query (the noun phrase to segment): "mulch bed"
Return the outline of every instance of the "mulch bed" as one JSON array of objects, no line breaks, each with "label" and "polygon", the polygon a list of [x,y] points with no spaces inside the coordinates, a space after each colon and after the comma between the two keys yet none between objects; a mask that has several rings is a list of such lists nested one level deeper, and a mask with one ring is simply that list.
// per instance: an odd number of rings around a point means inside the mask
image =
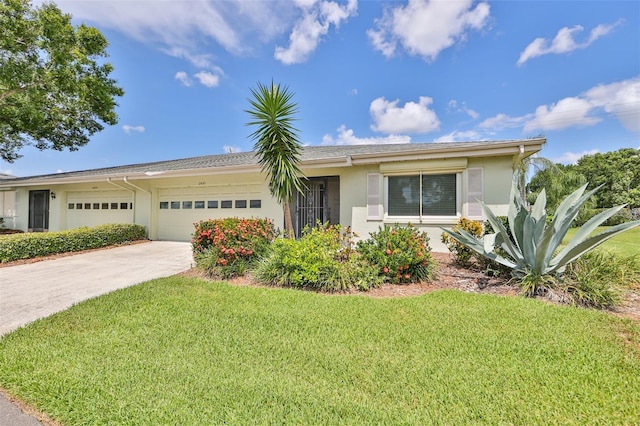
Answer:
[{"label": "mulch bed", "polygon": [[[432,256],[438,261],[438,272],[435,281],[406,284],[385,284],[381,287],[364,292],[356,290],[334,294],[359,294],[365,296],[377,298],[418,296],[432,291],[446,289],[453,289],[466,292],[498,295],[505,296],[518,296],[518,290],[515,286],[509,285],[508,280],[503,278],[488,277],[477,269],[464,267],[455,263],[453,255],[446,253],[438,253],[432,252]],[[620,305],[607,312],[640,321],[640,289],[626,291],[623,296]],[[0,263],[0,268],[5,267],[31,263],[100,250],[105,250],[115,246],[106,247],[78,252],[66,253],[32,259],[19,260],[14,262]],[[245,286],[263,286],[247,276],[229,279],[230,284]],[[197,277],[208,279],[200,270],[193,268],[178,275]],[[548,297],[540,298],[551,303],[562,304],[553,294]],[[140,240],[128,244],[141,244],[149,242],[148,240]]]},{"label": "mulch bed", "polygon": [[[330,293],[335,295],[354,294],[376,298],[417,296],[433,291],[445,289],[452,289],[471,293],[488,294],[513,297],[519,297],[519,292],[516,286],[510,285],[508,279],[496,277],[489,277],[477,269],[464,267],[455,262],[453,255],[446,253],[438,253],[432,252],[432,256],[438,261],[438,273],[435,281],[406,284],[385,284],[379,288],[363,291],[354,290],[345,292]],[[620,305],[607,311],[616,315],[640,321],[640,290],[631,290],[624,294]],[[241,286],[247,286],[264,287],[265,285],[258,283],[249,275],[226,280],[231,284]],[[194,268],[179,274],[183,276],[197,277],[210,280],[201,270]],[[563,304],[558,294],[550,292],[546,297],[538,297],[548,303]]]}]

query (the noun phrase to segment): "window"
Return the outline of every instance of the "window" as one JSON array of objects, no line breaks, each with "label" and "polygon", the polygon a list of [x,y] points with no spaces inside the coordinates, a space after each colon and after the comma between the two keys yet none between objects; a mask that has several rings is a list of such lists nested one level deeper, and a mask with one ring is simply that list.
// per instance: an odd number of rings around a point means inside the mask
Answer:
[{"label": "window", "polygon": [[69,203],[68,205],[68,209],[71,210],[75,208],[75,204],[73,203]]},{"label": "window", "polygon": [[195,201],[194,206],[195,209],[204,209],[205,205],[204,201]]},{"label": "window", "polygon": [[103,210],[107,210],[109,207],[109,203],[102,203],[102,208]]},{"label": "window", "polygon": [[448,174],[425,174],[401,176],[388,176],[388,216],[456,216],[458,209],[457,173]]},{"label": "window", "polygon": [[111,204],[110,202],[110,208],[112,209],[116,209],[117,211],[118,207],[118,203],[114,202],[112,202]]},{"label": "window", "polygon": [[84,209],[91,209],[91,203],[85,203],[84,205]]},{"label": "window", "polygon": [[218,201],[216,200],[209,200],[207,203],[207,208],[214,209],[218,208]]},{"label": "window", "polygon": [[225,209],[226,208],[232,208],[232,201],[230,200],[225,200],[221,201],[221,208]]},{"label": "window", "polygon": [[120,203],[120,209],[124,210],[128,209],[129,205],[129,204],[125,202],[126,203]]},{"label": "window", "polygon": [[247,207],[247,203],[246,200],[235,200],[235,208],[245,208]]},{"label": "window", "polygon": [[261,200],[250,200],[250,208],[261,208]]},{"label": "window", "polygon": [[185,209],[192,209],[192,201],[183,201],[182,204],[182,208]]},{"label": "window", "polygon": [[171,209],[180,209],[180,202],[178,201],[171,201],[171,205],[170,203]]},{"label": "window", "polygon": [[99,210],[100,208],[100,203],[93,203],[93,209],[95,210]]},{"label": "window", "polygon": [[168,209],[169,207],[169,202],[165,201],[164,202],[160,202],[160,209]]},{"label": "window", "polygon": [[81,209],[83,208],[83,204],[81,203],[76,203],[76,209],[80,210]]}]

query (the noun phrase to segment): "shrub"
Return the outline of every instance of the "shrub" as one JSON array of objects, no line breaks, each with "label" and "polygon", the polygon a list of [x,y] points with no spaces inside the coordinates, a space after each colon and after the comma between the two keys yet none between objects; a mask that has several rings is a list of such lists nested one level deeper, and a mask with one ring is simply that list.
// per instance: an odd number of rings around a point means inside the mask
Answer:
[{"label": "shrub", "polygon": [[[474,251],[452,238],[447,234],[443,232],[442,235],[442,241],[454,256],[457,263],[468,266],[474,256]],[[457,224],[452,227],[452,232],[457,233],[459,229],[463,229],[471,235],[475,235],[479,240],[483,234],[483,226],[481,222],[475,220],[471,220],[463,217],[458,220]]]},{"label": "shrub", "polygon": [[143,226],[134,224],[107,224],[91,228],[85,227],[64,231],[40,233],[23,233],[7,235],[0,238],[0,262],[6,262],[68,252],[73,252],[146,239],[146,231]]},{"label": "shrub", "polygon": [[379,286],[382,282],[377,273],[377,269],[368,264],[358,253],[353,251],[352,234],[348,228],[343,231],[339,225],[333,226],[319,225],[311,229],[305,229],[301,238],[297,240],[286,238],[278,238],[273,244],[269,254],[260,261],[253,272],[254,277],[261,282],[272,285],[320,290],[325,291],[337,291],[355,288],[363,290]]},{"label": "shrub", "polygon": [[213,277],[227,278],[244,275],[246,269],[255,263],[256,259],[265,254],[276,235],[272,220],[267,219],[226,218],[201,221],[195,224],[195,230],[192,237],[192,245],[194,256],[197,266]]},{"label": "shrub", "polygon": [[377,266],[379,275],[383,277],[385,281],[393,283],[403,283],[423,281],[431,281],[436,275],[436,262],[431,255],[431,250],[428,244],[428,236],[410,224],[405,227],[395,224],[391,227],[385,225],[376,232],[370,234],[370,239],[358,241],[357,249],[370,264]]},{"label": "shrub", "polygon": [[592,251],[568,265],[560,286],[570,297],[575,304],[592,307],[603,308],[614,306],[620,298],[620,289],[625,288],[632,288],[640,286],[640,260],[637,256],[627,257],[619,256],[603,251]]}]

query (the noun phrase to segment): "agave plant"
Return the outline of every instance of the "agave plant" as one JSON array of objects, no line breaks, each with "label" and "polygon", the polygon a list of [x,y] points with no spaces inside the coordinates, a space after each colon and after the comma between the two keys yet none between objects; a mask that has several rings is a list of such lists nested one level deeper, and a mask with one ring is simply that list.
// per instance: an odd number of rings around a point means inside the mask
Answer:
[{"label": "agave plant", "polygon": [[[511,192],[511,200],[508,213],[508,223],[514,239],[509,238],[507,229],[491,210],[482,202],[482,208],[495,233],[485,235],[481,240],[460,228],[457,232],[443,229],[449,236],[481,255],[510,268],[514,277],[521,279],[527,277],[535,284],[526,291],[530,296],[536,293],[538,284],[542,286],[563,273],[567,265],[610,238],[624,231],[640,225],[640,221],[629,222],[618,225],[592,236],[591,235],[596,228],[624,207],[623,205],[608,209],[594,216],[583,225],[564,248],[559,250],[561,244],[582,206],[600,187],[594,189],[585,193],[587,183],[568,196],[561,202],[549,223],[546,214],[546,195],[544,189],[539,194],[534,205],[529,210],[526,207],[514,180]],[[498,254],[497,248],[503,249]]]}]

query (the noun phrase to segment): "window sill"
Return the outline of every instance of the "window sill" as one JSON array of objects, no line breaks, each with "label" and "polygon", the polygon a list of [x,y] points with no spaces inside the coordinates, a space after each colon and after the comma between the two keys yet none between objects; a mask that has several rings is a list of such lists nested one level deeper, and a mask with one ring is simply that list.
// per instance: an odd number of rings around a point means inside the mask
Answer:
[{"label": "window sill", "polygon": [[426,225],[431,225],[438,226],[442,225],[449,226],[454,225],[459,221],[460,216],[425,216],[421,217],[415,216],[416,217],[402,216],[386,216],[383,221],[386,224],[394,224],[396,223],[401,224]]}]

